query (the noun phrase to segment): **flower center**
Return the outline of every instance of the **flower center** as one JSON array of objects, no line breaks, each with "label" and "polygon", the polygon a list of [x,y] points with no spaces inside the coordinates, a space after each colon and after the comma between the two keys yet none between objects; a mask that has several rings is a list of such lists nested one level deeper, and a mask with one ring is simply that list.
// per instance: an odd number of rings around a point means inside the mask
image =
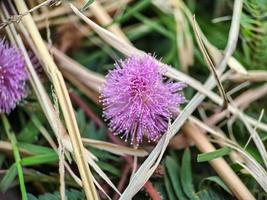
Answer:
[{"label": "flower center", "polygon": [[146,92],[147,88],[147,83],[144,77],[136,77],[131,79],[131,85],[130,83],[131,88],[133,91],[142,92]]},{"label": "flower center", "polygon": [[145,104],[149,102],[149,85],[147,81],[144,77],[135,77],[131,79],[131,83],[130,85],[131,91],[131,95],[135,100],[135,98],[139,98],[143,104],[144,102]]}]

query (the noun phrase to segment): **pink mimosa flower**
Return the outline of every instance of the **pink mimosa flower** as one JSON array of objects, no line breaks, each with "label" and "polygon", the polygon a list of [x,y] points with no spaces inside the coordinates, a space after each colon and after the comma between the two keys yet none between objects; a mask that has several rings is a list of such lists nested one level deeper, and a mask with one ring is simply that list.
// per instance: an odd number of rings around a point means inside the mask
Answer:
[{"label": "pink mimosa flower", "polygon": [[173,115],[177,115],[179,112],[179,106],[186,101],[182,91],[186,84],[179,82],[174,83],[163,78],[164,69],[155,58],[148,54],[142,57],[133,56],[115,64],[115,69],[111,70],[106,77],[106,82],[103,87],[101,93],[101,101],[103,104],[103,116],[108,122],[109,127],[115,134],[120,134],[127,140],[130,135],[131,139],[131,143],[140,144],[145,135],[149,141],[155,141],[167,130],[169,118],[170,120]]},{"label": "pink mimosa flower", "polygon": [[26,95],[26,90],[25,86],[28,76],[25,67],[25,63],[21,54],[18,49],[14,47],[10,47],[3,39],[0,42],[0,113],[8,113],[16,107],[17,103],[23,99]]}]

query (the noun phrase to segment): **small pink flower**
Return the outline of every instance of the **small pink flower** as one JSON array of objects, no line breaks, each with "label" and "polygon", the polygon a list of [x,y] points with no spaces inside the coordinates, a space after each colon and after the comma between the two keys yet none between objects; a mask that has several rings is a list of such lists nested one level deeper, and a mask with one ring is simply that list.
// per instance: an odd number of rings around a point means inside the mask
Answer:
[{"label": "small pink flower", "polygon": [[146,55],[142,57],[133,56],[115,64],[115,69],[109,72],[106,78],[106,82],[103,87],[101,93],[101,101],[103,104],[103,115],[108,122],[109,127],[115,134],[122,134],[126,141],[130,135],[131,139],[131,143],[140,144],[145,135],[149,141],[156,141],[167,129],[169,120],[174,114],[177,115],[179,111],[179,106],[186,101],[181,90],[185,87],[185,84],[181,82],[174,83],[166,80],[163,78],[164,68],[160,66],[155,58],[150,55]]},{"label": "small pink flower", "polygon": [[28,76],[25,67],[25,63],[21,54],[18,49],[14,47],[10,47],[3,39],[0,42],[0,113],[8,113],[16,107],[17,103],[23,99],[26,95],[26,90],[25,86]]}]

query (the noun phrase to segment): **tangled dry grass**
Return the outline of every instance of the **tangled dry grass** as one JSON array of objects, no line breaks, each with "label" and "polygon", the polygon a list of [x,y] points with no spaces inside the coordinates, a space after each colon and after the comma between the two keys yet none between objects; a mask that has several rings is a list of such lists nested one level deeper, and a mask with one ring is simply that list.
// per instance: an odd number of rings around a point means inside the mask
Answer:
[{"label": "tangled dry grass", "polygon": [[[58,163],[61,200],[65,199],[66,181],[66,172],[83,190],[87,199],[100,199],[99,191],[106,195],[100,198],[112,199],[109,192],[102,185],[102,179],[116,193],[115,197],[124,200],[131,199],[144,187],[152,199],[160,198],[149,180],[159,166],[168,147],[183,148],[189,144],[193,145],[202,153],[214,152],[219,147],[229,147],[231,151],[227,160],[222,157],[209,160],[210,164],[237,199],[255,199],[251,191],[230,166],[229,162],[237,163],[244,168],[242,173],[251,174],[263,190],[267,193],[267,155],[264,143],[258,132],[267,132],[267,124],[261,121],[264,114],[263,107],[258,110],[259,118],[254,118],[246,114],[246,108],[253,102],[266,96],[267,84],[260,84],[257,88],[247,87],[244,83],[264,82],[267,80],[266,71],[248,71],[233,55],[237,45],[243,4],[243,0],[235,0],[232,13],[232,19],[226,46],[224,50],[220,50],[208,40],[197,21],[198,17],[193,15],[184,2],[171,0],[167,1],[155,0],[150,2],[163,12],[174,16],[177,32],[177,38],[184,36],[183,41],[177,39],[178,56],[182,64],[181,71],[171,66],[161,63],[167,67],[166,76],[174,80],[185,82],[190,88],[194,89],[194,94],[180,114],[169,126],[168,130],[151,150],[146,149],[135,149],[122,143],[114,143],[82,137],[79,128],[75,111],[72,104],[76,104],[84,110],[87,114],[99,127],[104,123],[83,102],[77,94],[70,92],[69,83],[99,107],[98,96],[99,89],[105,81],[105,77],[101,74],[89,70],[67,55],[67,51],[71,48],[79,48],[79,41],[89,35],[94,45],[111,47],[127,57],[133,55],[144,55],[145,52],[135,47],[125,34],[119,24],[113,22],[112,17],[131,1],[130,0],[94,1],[85,12],[80,10],[84,1],[77,1],[73,2],[48,0],[43,2],[14,0],[1,2],[1,29],[5,29],[5,34],[8,39],[21,50],[25,59],[30,79],[30,84],[55,137],[51,136],[46,127],[34,120],[40,132],[59,157]],[[91,153],[87,146],[103,150],[119,156],[124,156],[131,167],[125,169],[133,173],[124,189],[120,188],[120,184],[115,184],[98,164],[98,157]],[[189,74],[189,67],[193,62],[193,47],[194,39],[199,44],[199,48],[210,72],[204,84]],[[241,146],[230,134],[225,134],[225,129],[221,129],[219,122],[226,120],[229,127],[239,119],[250,135],[245,146]],[[67,22],[71,26],[63,28],[60,46],[55,47],[51,38],[51,29],[61,26]],[[35,54],[47,78],[47,82],[42,81],[34,66],[29,55],[29,49]],[[252,139],[263,162],[261,163],[245,150]],[[14,151],[14,145],[9,142],[1,141],[0,149],[4,151]],[[226,82],[240,83],[231,91],[225,91],[224,86]],[[213,114],[208,116],[209,109],[202,106],[203,102],[208,102],[215,107]],[[36,155],[26,149],[19,147],[17,151],[22,155]],[[71,158],[77,167],[78,173],[74,171],[70,162]],[[194,30],[194,38],[188,36],[188,29]],[[240,96],[233,98],[231,93],[236,93],[242,90]],[[26,188],[20,188],[26,200]],[[142,162],[137,162],[139,157],[146,157]],[[68,34],[74,29],[78,34]],[[17,165],[23,166],[18,159]],[[23,177],[19,182],[23,185]],[[30,10],[26,3],[32,8]],[[46,39],[43,34],[46,33]]]}]

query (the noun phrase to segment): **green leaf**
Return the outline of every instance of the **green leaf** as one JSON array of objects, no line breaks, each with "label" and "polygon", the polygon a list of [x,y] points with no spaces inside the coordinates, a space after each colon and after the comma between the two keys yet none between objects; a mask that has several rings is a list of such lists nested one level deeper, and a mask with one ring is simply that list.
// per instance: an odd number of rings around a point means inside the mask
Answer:
[{"label": "green leaf", "polygon": [[34,145],[32,144],[19,142],[18,145],[18,147],[26,150],[32,153],[33,154],[47,154],[56,152],[52,149],[52,148],[40,146],[41,145]]},{"label": "green leaf", "polygon": [[66,196],[67,196],[69,200],[81,200],[85,199],[85,197],[84,193],[81,193],[83,192],[76,190],[72,189],[70,190],[66,190]]},{"label": "green leaf", "polygon": [[82,11],[88,10],[86,9],[95,1],[93,0],[86,0],[86,1],[83,6]]},{"label": "green leaf", "polygon": [[205,153],[201,154],[198,154],[197,161],[200,162],[204,162],[212,160],[226,155],[230,153],[231,149],[228,147],[225,147],[218,149],[212,152]]},{"label": "green leaf", "polygon": [[[229,197],[224,197],[224,195],[218,192],[215,192],[217,191],[209,188],[205,189],[204,189],[197,192],[198,195],[201,200],[229,200]],[[232,199],[231,197],[230,199]]]},{"label": "green leaf", "polygon": [[54,151],[53,153],[38,155],[34,156],[30,156],[22,159],[21,162],[22,165],[25,166],[30,166],[44,164],[53,163],[58,161],[58,156]]},{"label": "green leaf", "polygon": [[213,176],[205,178],[202,180],[201,181],[199,185],[201,186],[199,186],[200,188],[203,187],[205,181],[206,182],[208,181],[213,182],[217,184],[227,192],[230,194],[232,194],[230,190],[225,184],[220,177],[216,176]]},{"label": "green leaf", "polygon": [[11,166],[5,175],[2,179],[0,183],[0,189],[3,193],[4,192],[9,188],[16,177],[17,175],[17,168],[15,164],[12,164]]},{"label": "green leaf", "polygon": [[199,198],[196,194],[193,185],[192,177],[191,166],[191,159],[190,150],[188,149],[187,148],[184,152],[182,160],[181,170],[180,172],[182,187],[184,192],[189,199],[195,200],[199,200]]},{"label": "green leaf", "polygon": [[176,198],[174,191],[172,187],[169,179],[168,176],[165,175],[164,178],[165,187],[167,192],[167,194],[169,198],[169,200],[176,200],[177,196]]},{"label": "green leaf", "polygon": [[176,198],[178,198],[182,200],[185,199],[187,199],[184,194],[182,189],[179,177],[180,168],[173,158],[172,158],[169,156],[167,156],[166,161],[166,166],[169,177],[171,181],[172,187],[176,195]]},{"label": "green leaf", "polygon": [[49,193],[47,193],[43,195],[41,195],[39,196],[39,200],[60,200],[60,196],[58,192],[57,192],[53,194]]},{"label": "green leaf", "polygon": [[27,193],[28,199],[29,200],[40,200],[37,198],[33,195],[29,193]]}]

